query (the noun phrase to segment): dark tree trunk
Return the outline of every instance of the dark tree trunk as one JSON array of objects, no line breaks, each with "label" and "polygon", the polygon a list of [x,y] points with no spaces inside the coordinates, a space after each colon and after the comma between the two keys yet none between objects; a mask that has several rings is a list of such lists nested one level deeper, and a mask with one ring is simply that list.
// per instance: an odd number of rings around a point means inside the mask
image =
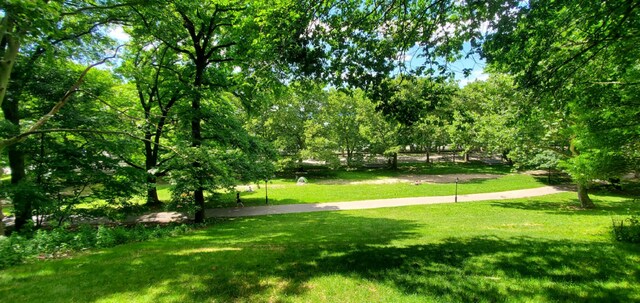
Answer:
[{"label": "dark tree trunk", "polygon": [[398,169],[398,153],[393,153],[391,165],[391,169],[396,170]]},{"label": "dark tree trunk", "polygon": [[155,175],[151,174],[147,174],[147,198],[146,205],[152,207],[161,205],[161,203],[158,197],[157,188],[157,178]]},{"label": "dark tree trunk", "polygon": [[[9,162],[9,166],[11,170],[11,185],[17,185],[23,181],[26,175],[25,164],[25,154],[20,150],[21,144],[15,144],[7,147],[7,151]],[[12,197],[12,202],[14,207],[15,217],[15,230],[18,231],[32,218],[32,201],[23,195],[16,193],[14,193]],[[15,126],[16,135],[20,128],[20,122],[18,102],[17,101],[8,99],[1,104],[5,119]]]},{"label": "dark tree trunk", "polygon": [[[197,208],[195,215],[195,223],[203,223],[205,218],[205,211],[204,190],[203,186],[204,180],[204,176],[198,172],[202,164],[196,161],[192,165],[196,174],[196,181],[197,187],[194,192],[194,196],[195,204]],[[199,117],[192,119],[192,147],[200,147],[202,138],[201,135],[201,122]],[[194,115],[198,116],[200,105],[199,100],[192,102],[192,108],[196,114]]]},{"label": "dark tree trunk", "polygon": [[581,207],[586,209],[590,209],[595,208],[595,205],[588,195],[588,190],[586,186],[582,184],[577,184],[577,188],[578,198],[581,204]]},{"label": "dark tree trunk", "polygon": [[426,149],[426,163],[430,163],[430,151],[428,147]]},{"label": "dark tree trunk", "polygon": [[[146,206],[151,207],[155,207],[160,205],[161,203],[158,197],[157,190],[157,178],[154,173],[149,171],[156,169],[157,163],[157,147],[152,146],[152,135],[149,130],[145,135],[145,167],[147,174],[146,180],[147,192]],[[149,113],[149,109],[145,109],[147,118],[148,120]],[[158,137],[162,134],[157,134]]]},{"label": "dark tree trunk", "polygon": [[0,202],[0,236],[4,235],[5,233],[5,228],[3,220],[4,218],[2,207],[2,205]]},{"label": "dark tree trunk", "polygon": [[[7,148],[9,162],[9,166],[11,170],[11,185],[17,185],[23,181],[26,175],[25,166],[25,157],[23,152],[19,150],[20,144],[15,144]],[[12,202],[14,207],[15,217],[15,230],[19,231],[28,221],[32,219],[32,211],[33,213],[32,201],[28,198],[16,192],[12,197]]]},{"label": "dark tree trunk", "polygon": [[[206,60],[202,61],[198,59],[194,84],[196,92],[192,102],[192,119],[191,123],[192,135],[192,147],[200,148],[202,143],[201,122],[201,101],[200,88],[202,87],[203,81],[204,70],[206,66]],[[197,187],[194,191],[194,198],[197,209],[195,215],[195,223],[203,223],[205,219],[205,209],[204,190],[203,186],[204,182],[204,177],[202,173],[198,173],[202,164],[196,161],[192,165],[196,174],[196,180]]]}]

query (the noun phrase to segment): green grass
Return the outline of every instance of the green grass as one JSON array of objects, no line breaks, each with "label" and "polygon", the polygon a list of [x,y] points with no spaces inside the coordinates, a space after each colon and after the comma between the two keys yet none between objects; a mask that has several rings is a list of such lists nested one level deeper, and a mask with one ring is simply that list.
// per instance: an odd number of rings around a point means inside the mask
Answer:
[{"label": "green grass", "polygon": [[[283,181],[273,182],[268,189],[269,202],[274,205],[283,204],[353,201],[371,199],[397,198],[408,197],[453,195],[455,191],[455,183],[441,184],[428,184],[414,185],[410,183],[378,184],[344,184],[340,185],[332,184],[315,184],[312,178],[310,182],[302,186],[298,186],[292,181]],[[495,192],[540,187],[545,185],[533,177],[528,175],[512,174],[514,175],[504,175],[496,179],[474,180],[458,183],[458,194],[466,194]],[[245,206],[256,205],[263,205],[265,201],[265,190],[263,183],[260,189],[253,186],[254,192],[241,192],[241,198]],[[212,203],[213,207],[227,207],[235,205],[235,195],[222,195],[217,203]]]},{"label": "green grass", "polygon": [[640,298],[640,251],[639,246],[614,242],[609,232],[612,217],[640,210],[639,202],[619,197],[592,196],[599,208],[594,210],[578,210],[573,192],[531,199],[417,206],[353,211],[282,215],[223,220],[206,229],[176,238],[125,245],[111,249],[88,252],[72,258],[33,263],[0,271],[0,296],[4,302],[590,302],[638,302]]},{"label": "green grass", "polygon": [[9,205],[3,205],[2,207],[2,211],[5,216],[8,216],[13,214],[13,207]]}]

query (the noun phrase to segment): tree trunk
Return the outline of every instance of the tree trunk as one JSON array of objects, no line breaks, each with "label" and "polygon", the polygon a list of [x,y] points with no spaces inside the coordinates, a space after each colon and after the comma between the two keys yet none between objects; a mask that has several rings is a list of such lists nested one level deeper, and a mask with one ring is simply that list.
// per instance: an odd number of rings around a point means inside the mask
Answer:
[{"label": "tree trunk", "polygon": [[392,161],[391,166],[391,167],[393,170],[397,170],[398,168],[398,153],[393,153]]},{"label": "tree trunk", "polygon": [[577,186],[578,198],[581,204],[581,207],[586,209],[590,209],[595,208],[595,206],[588,194],[587,188],[585,185],[578,183]]},{"label": "tree trunk", "polygon": [[[19,150],[20,144],[15,144],[7,148],[9,162],[9,166],[11,170],[11,184],[15,186],[22,182],[25,178],[26,174],[25,167],[25,157],[23,152]],[[32,201],[28,198],[18,193],[14,193],[12,197],[12,202],[14,207],[15,219],[15,230],[18,231],[27,223],[27,221],[32,219]]]},{"label": "tree trunk", "polygon": [[[192,147],[199,148],[202,144],[201,121],[201,94],[200,90],[203,83],[204,70],[206,67],[206,60],[198,60],[196,63],[196,73],[194,83],[195,95],[192,101],[192,117],[191,121],[192,137]],[[205,209],[204,190],[203,186],[204,180],[204,175],[199,172],[201,165],[197,160],[192,165],[196,174],[196,180],[197,187],[194,191],[194,196],[195,204],[197,207],[195,215],[195,223],[203,223],[205,220]]]},{"label": "tree trunk", "polygon": [[[7,152],[9,162],[9,166],[11,170],[11,184],[15,186],[22,182],[25,178],[26,174],[25,165],[25,154],[19,149],[21,144],[8,145]],[[15,218],[15,230],[19,231],[32,216],[32,201],[23,195],[16,193],[11,197],[14,208]],[[6,100],[2,104],[3,113],[6,120],[13,124],[15,133],[19,133],[20,127],[20,122],[18,102],[15,100]]]},{"label": "tree trunk", "polygon": [[430,163],[430,152],[428,146],[426,149],[426,163]]},{"label": "tree trunk", "polygon": [[13,18],[13,14],[9,12],[5,12],[5,18],[2,18],[8,21],[3,25],[5,33],[0,33],[2,36],[2,40],[6,42],[6,47],[8,48],[2,50],[3,54],[2,58],[0,58],[0,105],[4,104],[4,101],[8,87],[11,74],[14,64],[18,56],[20,45],[17,35],[14,30]]},{"label": "tree trunk", "polygon": [[0,203],[0,236],[3,236],[5,233],[5,228],[3,220],[4,219],[2,203]]},{"label": "tree trunk", "polygon": [[[194,196],[195,204],[197,208],[195,215],[195,223],[203,223],[205,219],[205,212],[204,189],[202,184],[204,183],[204,176],[200,173],[196,173],[196,181],[197,187],[194,192]],[[201,145],[202,136],[201,138],[201,123],[199,115],[200,109],[200,100],[195,100],[192,104],[192,109],[194,110],[194,114],[195,118],[192,119],[192,146],[199,148]],[[196,161],[191,165],[194,167],[194,171],[198,172],[202,164]]]},{"label": "tree trunk", "polygon": [[[595,208],[594,204],[588,195],[587,187],[584,181],[577,181],[577,190],[578,198],[581,204],[581,207],[586,209]],[[569,149],[573,157],[578,157],[579,153],[576,149],[574,142],[575,137],[572,137],[570,143]]]},{"label": "tree trunk", "polygon": [[147,174],[147,198],[146,205],[151,207],[160,206],[161,202],[158,197],[157,188],[157,178],[156,176],[151,174]]},{"label": "tree trunk", "polygon": [[464,157],[464,161],[465,163],[469,162],[469,153],[467,152],[465,152]]},{"label": "tree trunk", "polygon": [[157,190],[157,178],[154,172],[149,172],[156,169],[157,163],[157,148],[153,148],[151,145],[151,134],[147,133],[145,136],[145,167],[147,175],[146,179],[147,193],[146,206],[151,207],[158,207],[161,203],[158,197]]}]

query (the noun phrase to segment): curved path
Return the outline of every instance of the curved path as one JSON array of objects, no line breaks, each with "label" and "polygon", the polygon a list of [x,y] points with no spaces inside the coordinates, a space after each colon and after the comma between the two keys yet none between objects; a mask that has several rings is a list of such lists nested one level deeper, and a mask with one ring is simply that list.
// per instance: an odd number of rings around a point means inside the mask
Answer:
[{"label": "curved path", "polygon": [[[431,204],[454,203],[456,197],[452,195],[450,196],[438,196],[384,199],[343,202],[336,202],[305,204],[271,205],[247,207],[207,209],[206,213],[206,218],[217,217],[239,217],[309,212],[365,209]],[[500,200],[533,197],[565,192],[569,190],[557,187],[548,186],[537,188],[500,192],[462,195],[458,195],[458,202],[466,202],[490,200]],[[185,220],[189,219],[186,215],[174,212],[163,212],[150,214],[137,217],[131,222],[172,222]]]},{"label": "curved path", "polygon": [[[445,196],[417,197],[367,200],[344,202],[337,202],[306,204],[273,205],[246,207],[226,208],[208,209],[205,214],[207,218],[218,217],[239,217],[311,212],[366,209],[417,205],[451,203],[455,203],[455,196]],[[457,195],[457,202],[467,202],[491,200],[500,200],[533,197],[565,192],[570,191],[565,188],[547,186],[537,188],[509,191],[477,194]],[[137,216],[133,216],[126,219],[124,223],[164,223],[188,221],[190,218],[187,214],[176,212],[158,212]],[[5,218],[5,225],[13,225],[12,218]],[[108,223],[108,221],[97,219],[88,223]]]}]

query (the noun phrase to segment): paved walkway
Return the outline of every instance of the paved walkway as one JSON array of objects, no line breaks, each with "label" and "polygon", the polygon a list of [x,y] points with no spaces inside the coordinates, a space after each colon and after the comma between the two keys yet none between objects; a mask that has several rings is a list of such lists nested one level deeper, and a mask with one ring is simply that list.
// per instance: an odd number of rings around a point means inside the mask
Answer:
[{"label": "paved walkway", "polygon": [[[384,199],[368,200],[345,202],[337,202],[306,204],[273,205],[246,207],[208,209],[205,213],[207,218],[218,217],[239,217],[311,212],[366,209],[431,204],[454,203],[456,196],[445,196],[419,197]],[[538,188],[510,191],[478,194],[458,195],[457,202],[467,202],[491,200],[500,200],[533,197],[565,192],[569,190],[557,187],[548,186]],[[188,215],[176,212],[159,212],[126,218],[125,223],[158,223],[181,222],[186,221],[190,219]],[[5,218],[5,225],[12,225],[12,218]]]},{"label": "paved walkway", "polygon": [[[451,203],[455,203],[455,196],[445,196],[419,197],[384,199],[368,200],[345,202],[332,202],[326,203],[304,204],[274,205],[250,207],[210,209],[206,211],[206,217],[237,217],[267,215],[294,213],[299,213],[325,211],[350,210],[405,206],[416,205],[434,204]],[[568,190],[555,187],[547,186],[539,188],[499,192],[478,194],[458,195],[457,202],[467,202],[489,200],[502,200],[509,199],[533,197],[565,192]]]}]

